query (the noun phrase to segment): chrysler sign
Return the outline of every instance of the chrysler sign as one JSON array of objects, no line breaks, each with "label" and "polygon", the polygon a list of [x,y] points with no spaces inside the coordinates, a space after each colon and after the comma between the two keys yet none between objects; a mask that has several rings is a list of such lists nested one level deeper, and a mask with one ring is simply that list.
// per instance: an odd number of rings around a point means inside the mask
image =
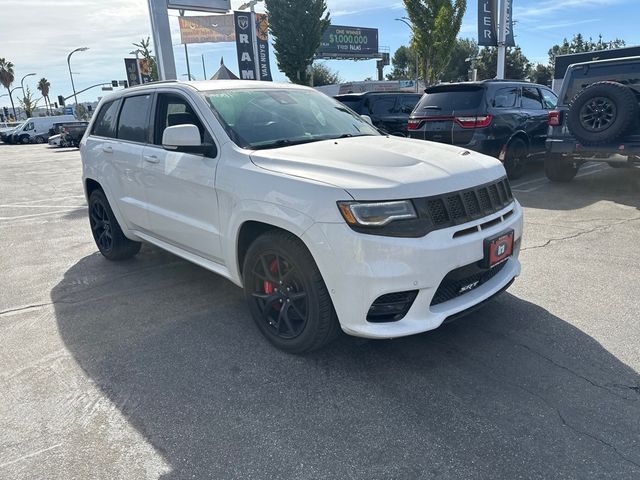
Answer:
[{"label": "chrysler sign", "polygon": [[497,0],[478,0],[478,29],[479,33],[478,42],[478,46],[498,46],[497,30],[498,8],[498,4]]}]

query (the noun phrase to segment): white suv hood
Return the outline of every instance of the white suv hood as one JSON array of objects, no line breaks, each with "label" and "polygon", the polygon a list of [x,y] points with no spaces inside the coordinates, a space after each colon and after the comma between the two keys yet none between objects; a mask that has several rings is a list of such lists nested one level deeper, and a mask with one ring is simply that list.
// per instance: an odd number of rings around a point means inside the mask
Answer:
[{"label": "white suv hood", "polygon": [[318,142],[262,151],[254,151],[250,156],[256,165],[267,170],[309,179],[337,186],[345,190],[357,200],[372,200],[414,198],[435,195],[484,184],[505,176],[504,168],[498,160],[478,153],[452,146],[419,140],[380,136],[367,136]]}]

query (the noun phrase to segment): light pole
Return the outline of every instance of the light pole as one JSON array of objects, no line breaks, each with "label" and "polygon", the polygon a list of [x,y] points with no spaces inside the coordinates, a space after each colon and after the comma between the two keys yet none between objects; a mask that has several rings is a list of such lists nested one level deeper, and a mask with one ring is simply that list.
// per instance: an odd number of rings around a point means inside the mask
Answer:
[{"label": "light pole", "polygon": [[255,5],[264,0],[251,0],[237,8],[240,10],[244,10],[250,8],[251,16],[252,42],[254,58],[254,65],[255,79],[260,81],[260,69],[258,57],[257,33],[256,28],[256,18]]},{"label": "light pole", "polygon": [[84,51],[88,50],[88,47],[80,47],[70,52],[67,59],[68,65],[74,96],[75,105],[77,106],[77,96],[74,83],[73,76],[71,68],[70,63],[71,56],[75,53],[80,51]]},{"label": "light pole", "polygon": [[[415,61],[416,65],[415,66],[415,74],[416,92],[420,91],[419,90],[419,74],[418,72],[419,62],[417,49],[414,49]],[[397,18],[394,20],[402,22],[405,24],[413,31],[413,26],[410,22],[410,19],[409,19],[405,17],[400,17],[402,18]]]},{"label": "light pole", "polygon": [[22,91],[23,89],[23,97],[25,92],[24,87],[24,79],[30,76],[34,76],[37,74],[35,73],[30,73],[22,77],[21,82],[20,80]]},{"label": "light pole", "polygon": [[21,86],[19,87],[14,87],[14,88],[9,90],[9,96],[11,101],[14,119],[17,120],[17,116],[15,107],[12,96],[13,92],[18,89],[23,89]]}]

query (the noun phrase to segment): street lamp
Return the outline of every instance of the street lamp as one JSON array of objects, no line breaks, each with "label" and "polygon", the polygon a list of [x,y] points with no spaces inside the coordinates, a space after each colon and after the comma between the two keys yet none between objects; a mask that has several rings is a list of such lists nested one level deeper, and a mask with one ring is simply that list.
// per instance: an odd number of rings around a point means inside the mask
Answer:
[{"label": "street lamp", "polygon": [[74,50],[70,53],[69,54],[67,59],[70,76],[72,85],[72,87],[74,94],[75,105],[77,105],[77,96],[73,79],[73,75],[71,69],[70,62],[71,56],[75,53],[80,51],[84,51],[88,50],[88,47],[81,47]]},{"label": "street lamp", "polygon": [[[420,91],[419,90],[419,75],[418,70],[419,62],[417,49],[414,49],[415,59],[416,60],[415,71],[416,81],[415,79],[416,85],[416,92]],[[397,18],[394,20],[402,22],[405,24],[413,31],[414,26],[410,23],[410,19],[406,17],[400,17],[402,18]]]},{"label": "street lamp", "polygon": [[256,80],[260,80],[260,70],[258,58],[257,32],[256,29],[256,17],[255,6],[260,2],[265,0],[250,0],[242,5],[237,9],[244,10],[250,7],[251,14],[252,44],[253,48],[254,60],[254,71]]},{"label": "street lamp", "polygon": [[23,89],[23,97],[25,92],[24,88],[24,84],[23,83],[25,78],[29,77],[30,76],[34,76],[37,74],[35,73],[30,73],[22,77],[21,82],[20,80],[22,91]]},{"label": "street lamp", "polygon": [[23,89],[23,87],[19,86],[18,87],[14,87],[14,88],[9,90],[9,96],[11,101],[14,119],[17,120],[17,116],[15,107],[12,96],[13,92],[18,89]]}]

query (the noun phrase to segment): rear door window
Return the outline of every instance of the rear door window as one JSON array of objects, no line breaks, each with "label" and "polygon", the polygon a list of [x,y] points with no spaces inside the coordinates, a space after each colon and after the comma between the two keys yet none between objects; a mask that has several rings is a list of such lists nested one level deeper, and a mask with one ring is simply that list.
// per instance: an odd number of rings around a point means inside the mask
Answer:
[{"label": "rear door window", "polygon": [[441,113],[464,112],[475,112],[480,108],[484,95],[484,89],[481,87],[454,86],[450,87],[437,87],[427,90],[427,94],[423,96],[415,112],[416,114],[425,115],[440,115]]},{"label": "rear door window", "polygon": [[338,102],[339,101],[349,108],[358,113],[363,113],[359,110],[361,110],[362,100],[361,98],[337,98]]},{"label": "rear door window", "polygon": [[113,101],[104,104],[98,113],[92,132],[93,135],[111,138],[115,137],[119,101]]},{"label": "rear door window", "polygon": [[371,99],[370,110],[373,115],[381,116],[393,114],[396,101],[396,97],[391,95],[387,96],[379,97]]},{"label": "rear door window", "polygon": [[516,107],[518,98],[518,94],[519,90],[517,87],[511,87],[507,88],[501,88],[496,91],[491,105],[495,108],[511,108]]},{"label": "rear door window", "polygon": [[523,109],[540,110],[544,109],[540,95],[538,89],[534,87],[523,87],[522,92],[522,97],[521,106]]},{"label": "rear door window", "polygon": [[148,143],[149,127],[149,113],[151,105],[151,95],[142,95],[138,96],[130,97],[125,98],[118,122],[118,130],[117,138],[140,143]]}]

